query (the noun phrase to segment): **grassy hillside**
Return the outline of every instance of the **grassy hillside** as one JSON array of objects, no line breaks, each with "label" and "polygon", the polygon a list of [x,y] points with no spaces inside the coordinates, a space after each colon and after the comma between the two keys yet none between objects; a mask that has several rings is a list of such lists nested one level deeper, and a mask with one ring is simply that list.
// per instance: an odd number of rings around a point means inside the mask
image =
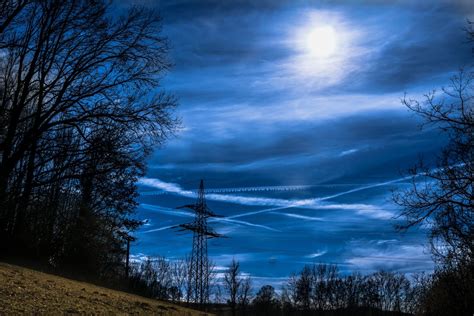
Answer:
[{"label": "grassy hillside", "polygon": [[0,315],[21,314],[31,314],[36,313],[48,315],[55,314],[99,314],[118,315],[122,314],[145,315],[185,315],[194,316],[207,314],[165,302],[144,298],[139,296],[68,279],[5,263],[0,263]]}]

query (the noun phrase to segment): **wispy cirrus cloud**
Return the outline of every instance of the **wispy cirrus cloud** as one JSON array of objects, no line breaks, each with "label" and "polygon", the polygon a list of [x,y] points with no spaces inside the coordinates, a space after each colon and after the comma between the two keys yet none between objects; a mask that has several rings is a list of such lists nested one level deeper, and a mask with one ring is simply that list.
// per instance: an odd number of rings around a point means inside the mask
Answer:
[{"label": "wispy cirrus cloud", "polygon": [[143,177],[139,179],[138,183],[144,185],[159,189],[168,192],[186,196],[195,196],[196,194],[195,192],[183,190],[178,184],[161,181],[160,179],[154,178],[149,178]]},{"label": "wispy cirrus cloud", "polygon": [[355,153],[359,151],[359,149],[355,148],[351,149],[350,149],[342,151],[339,155],[341,157],[349,155]]},{"label": "wispy cirrus cloud", "polygon": [[291,213],[275,212],[271,212],[271,214],[273,214],[280,215],[292,218],[301,219],[311,221],[324,221],[324,219],[320,217],[314,217],[297,214]]},{"label": "wispy cirrus cloud", "polygon": [[177,209],[173,209],[156,205],[153,205],[145,203],[140,203],[139,207],[149,210],[157,212],[164,214],[173,216],[188,217],[192,217],[193,215],[189,212],[184,211]]},{"label": "wispy cirrus cloud", "polygon": [[321,251],[320,251],[313,253],[310,254],[305,256],[305,258],[313,259],[319,257],[320,257],[326,254],[328,252],[325,250]]},{"label": "wispy cirrus cloud", "polygon": [[[150,210],[164,214],[173,216],[186,217],[194,217],[194,213],[159,206],[147,204],[142,202],[139,207]],[[279,230],[265,225],[257,224],[246,221],[239,220],[235,220],[231,215],[230,217],[219,217],[210,219],[209,222],[221,222],[241,225],[264,229],[272,231],[279,232]],[[142,231],[142,233],[149,233],[171,229],[177,225],[168,225],[161,227]]]},{"label": "wispy cirrus cloud", "polygon": [[402,244],[398,241],[391,240],[383,242],[375,240],[371,241],[363,240],[353,240],[347,244],[350,253],[349,258],[344,261],[347,263],[353,265],[355,269],[373,270],[384,269],[403,271],[411,271],[409,272],[431,270],[433,267],[433,261],[425,245],[419,244]]},{"label": "wispy cirrus cloud", "polygon": [[[329,196],[305,199],[288,199],[259,197],[224,194],[218,194],[214,193],[205,195],[208,199],[216,201],[245,205],[258,206],[275,206],[266,210],[255,211],[243,213],[235,216],[241,217],[253,215],[260,213],[264,213],[285,208],[307,208],[317,210],[352,210],[361,215],[383,219],[389,219],[394,216],[390,211],[382,209],[380,206],[360,203],[327,203],[322,201],[328,200],[333,198],[371,188],[385,185],[401,181],[406,178],[403,178],[394,180],[370,185],[350,190]],[[141,178],[139,181],[140,184],[160,189],[170,193],[178,194],[185,197],[192,198],[196,197],[196,192],[182,189],[178,184],[164,182],[158,179],[153,178]]]}]

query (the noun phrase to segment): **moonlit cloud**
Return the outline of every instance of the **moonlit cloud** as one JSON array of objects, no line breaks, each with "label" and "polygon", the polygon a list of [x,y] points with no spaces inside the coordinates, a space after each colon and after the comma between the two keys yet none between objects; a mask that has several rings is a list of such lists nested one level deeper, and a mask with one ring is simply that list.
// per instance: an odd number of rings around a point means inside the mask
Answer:
[{"label": "moonlit cloud", "polygon": [[238,220],[230,219],[232,218],[227,218],[223,217],[225,218],[217,218],[209,221],[211,222],[215,221],[220,222],[226,222],[240,224],[247,226],[255,227],[277,232],[281,232],[280,230],[264,225],[255,224],[248,222]]},{"label": "moonlit cloud", "polygon": [[164,214],[170,215],[172,216],[189,217],[193,217],[193,215],[189,212],[173,209],[158,206],[142,203],[140,205],[141,208],[150,210]]},{"label": "moonlit cloud", "polygon": [[186,196],[195,196],[196,194],[190,191],[186,191],[184,190],[178,185],[174,183],[167,183],[155,178],[154,179],[148,178],[141,178],[138,180],[138,184],[140,184],[152,187],[163,190],[164,191],[172,193],[175,193]]},{"label": "moonlit cloud", "polygon": [[[176,209],[172,209],[141,203],[140,206],[142,208],[169,215],[173,216],[186,217],[195,217],[191,212],[181,211]],[[279,231],[279,230],[264,225],[254,224],[249,222],[232,219],[236,217],[219,217],[210,220],[210,222],[222,222],[242,225],[265,229],[272,231]],[[158,228],[142,231],[142,233],[150,233],[164,230],[172,228],[177,225],[165,226]]]},{"label": "moonlit cloud", "polygon": [[347,259],[346,262],[353,265],[358,268],[366,269],[374,271],[381,268],[386,268],[395,269],[405,272],[417,272],[429,270],[433,267],[433,262],[427,248],[421,245],[401,245],[395,242],[386,243],[359,241],[351,241],[351,258]]},{"label": "moonlit cloud", "polygon": [[271,214],[275,214],[285,216],[287,217],[299,219],[311,221],[324,221],[324,219],[320,217],[314,217],[297,214],[291,213],[273,212],[271,212]]},{"label": "moonlit cloud", "polygon": [[316,258],[322,256],[328,252],[326,251],[321,251],[319,252],[314,253],[304,256],[307,258],[311,259]]},{"label": "moonlit cloud", "polygon": [[157,232],[170,229],[174,227],[174,225],[169,225],[171,226],[165,226],[157,228],[144,231],[142,232],[144,233],[148,233]]},{"label": "moonlit cloud", "polygon": [[339,155],[340,157],[352,154],[360,150],[358,149],[354,149],[356,148],[352,149],[346,150],[340,153]]},{"label": "moonlit cloud", "polygon": [[[308,208],[316,210],[321,209],[328,209],[355,210],[358,214],[363,215],[387,219],[391,218],[393,214],[376,206],[364,204],[340,204],[322,203],[321,201],[327,200],[339,196],[370,188],[388,184],[399,181],[394,180],[384,183],[377,184],[340,193],[332,196],[309,199],[293,199],[289,200],[273,198],[257,197],[212,193],[205,195],[207,199],[216,201],[246,205],[269,206],[276,206],[284,208]],[[167,183],[157,179],[141,178],[139,184],[161,189],[169,193],[173,193],[187,197],[193,197],[197,196],[195,192],[182,189],[179,185],[172,183]],[[247,215],[255,215],[255,212],[251,212]],[[267,212],[274,210],[274,208],[269,208]],[[265,212],[261,209],[260,213]],[[244,213],[239,216],[245,216]]]}]

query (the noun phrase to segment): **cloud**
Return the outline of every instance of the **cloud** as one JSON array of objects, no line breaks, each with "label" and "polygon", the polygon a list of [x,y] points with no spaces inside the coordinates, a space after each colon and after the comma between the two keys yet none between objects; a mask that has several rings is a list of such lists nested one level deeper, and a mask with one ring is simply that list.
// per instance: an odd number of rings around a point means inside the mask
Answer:
[{"label": "cloud", "polygon": [[[371,39],[370,44],[379,48],[360,73],[358,82],[352,85],[352,89],[363,89],[367,91],[389,91],[412,90],[419,86],[424,86],[428,81],[430,89],[434,85],[446,82],[451,73],[461,66],[470,63],[471,55],[469,45],[466,45],[465,35],[462,29],[465,25],[467,11],[462,13],[456,9],[454,5],[442,5],[440,1],[431,4],[429,8],[422,8],[415,6],[401,11],[387,10],[377,18],[371,19],[372,29],[384,25],[382,32],[378,32],[379,36]],[[397,24],[385,25],[386,21],[397,19]],[[380,33],[388,34],[384,36]]]},{"label": "cloud", "polygon": [[143,233],[149,233],[161,231],[170,229],[174,227],[176,227],[176,225],[167,225],[169,226],[165,226],[158,228],[152,229],[140,232]]},{"label": "cloud", "polygon": [[347,150],[341,152],[339,155],[339,157],[341,157],[352,154],[360,150],[358,149],[355,148]]},{"label": "cloud", "polygon": [[394,241],[385,242],[361,240],[350,241],[347,246],[350,258],[344,261],[354,266],[354,269],[365,270],[363,271],[371,270],[375,271],[381,269],[393,270],[405,272],[426,271],[432,270],[434,265],[433,261],[427,251],[426,246],[421,245],[405,244]]},{"label": "cloud", "polygon": [[413,177],[411,176],[405,176],[407,177],[402,177],[397,179],[386,181],[378,183],[371,184],[364,186],[341,192],[321,198],[319,199],[321,200],[325,200],[332,199],[345,195],[350,194],[369,189],[378,187],[385,186],[399,182],[411,179]]},{"label": "cloud", "polygon": [[324,219],[320,217],[314,217],[297,214],[291,213],[272,212],[270,213],[284,216],[292,218],[301,219],[311,221],[324,221]]},{"label": "cloud", "polygon": [[[140,203],[141,208],[150,210],[164,214],[173,216],[186,217],[194,217],[193,213],[154,205],[144,203]],[[256,224],[245,221],[238,220],[232,219],[236,217],[220,217],[214,218],[207,220],[210,222],[221,222],[241,225],[253,227],[260,228],[272,231],[279,232],[279,230],[265,225]],[[158,228],[142,231],[142,233],[149,233],[166,230],[177,226],[175,225],[169,225]]]},{"label": "cloud", "polygon": [[138,180],[138,184],[140,184],[160,189],[167,192],[181,194],[179,195],[189,196],[193,196],[197,195],[194,192],[188,191],[183,190],[180,186],[174,183],[172,183],[164,182],[160,180],[155,178],[152,179],[150,178],[143,177]]},{"label": "cloud", "polygon": [[[333,195],[324,197],[307,199],[288,199],[244,196],[224,194],[207,194],[206,198],[210,200],[244,205],[263,206],[276,206],[281,208],[271,208],[264,210],[243,213],[229,218],[233,218],[253,215],[272,211],[285,208],[307,208],[317,210],[354,210],[359,214],[371,217],[383,219],[388,219],[394,216],[390,212],[379,207],[371,205],[357,203],[353,204],[341,203],[334,204],[321,202],[332,198],[370,188],[392,183],[401,180],[394,180],[385,183],[381,183],[350,190]],[[196,197],[196,193],[188,190],[184,190],[178,185],[174,183],[167,183],[158,179],[142,178],[139,181],[140,184],[157,188],[172,193],[188,197]]]},{"label": "cloud", "polygon": [[208,221],[211,222],[226,222],[244,225],[247,226],[255,227],[277,232],[282,232],[279,230],[265,225],[255,224],[249,222],[237,220],[232,219],[228,217],[224,217],[222,218],[215,218]]},{"label": "cloud", "polygon": [[[248,127],[242,121],[240,126],[235,126],[236,134],[230,139],[222,139],[219,132],[214,133],[208,129],[205,123],[199,133],[190,133],[175,141],[150,160],[149,177],[163,178],[163,174],[177,175],[186,172],[186,177],[199,179],[208,176],[219,179],[216,186],[241,187],[253,187],[261,184],[288,185],[315,184],[344,182],[360,183],[367,180],[369,174],[376,174],[381,178],[394,177],[398,171],[409,168],[420,152],[424,153],[429,160],[443,144],[443,138],[437,131],[427,129],[420,133],[415,119],[397,111],[377,111],[379,112],[335,119],[328,122],[312,122],[297,124],[288,123],[283,125],[271,124],[268,130],[257,122]],[[349,155],[339,155],[350,148],[364,148]],[[436,138],[440,141],[432,142],[432,138]],[[178,181],[175,177],[168,182]],[[282,168],[286,172],[277,172]]]},{"label": "cloud", "polygon": [[305,258],[309,258],[311,259],[315,258],[320,257],[327,253],[327,251],[318,251],[320,252],[313,253],[305,256]]},{"label": "cloud", "polygon": [[141,208],[150,210],[164,214],[173,216],[188,217],[194,217],[192,216],[194,215],[189,212],[184,211],[176,209],[173,209],[155,205],[152,205],[144,203],[140,203],[139,206]]}]

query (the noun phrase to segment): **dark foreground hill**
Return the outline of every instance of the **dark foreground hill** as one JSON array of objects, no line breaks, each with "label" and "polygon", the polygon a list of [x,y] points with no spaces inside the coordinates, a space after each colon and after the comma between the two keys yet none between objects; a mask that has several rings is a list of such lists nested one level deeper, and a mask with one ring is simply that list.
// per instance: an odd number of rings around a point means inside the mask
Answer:
[{"label": "dark foreground hill", "polygon": [[25,314],[55,315],[60,314],[76,314],[139,315],[180,315],[195,316],[208,314],[168,303],[139,296],[61,277],[13,265],[0,262],[0,315]]}]

